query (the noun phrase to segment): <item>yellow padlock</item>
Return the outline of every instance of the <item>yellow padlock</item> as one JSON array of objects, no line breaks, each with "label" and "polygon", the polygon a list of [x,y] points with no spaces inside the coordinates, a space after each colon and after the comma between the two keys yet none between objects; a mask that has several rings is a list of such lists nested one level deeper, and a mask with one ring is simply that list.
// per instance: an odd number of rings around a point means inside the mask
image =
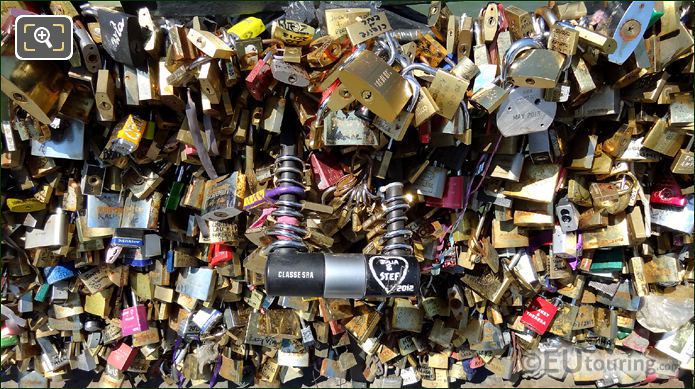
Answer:
[{"label": "yellow padlock", "polygon": [[46,208],[46,204],[34,198],[23,199],[13,198],[7,198],[7,205],[11,212],[32,212],[42,210]]},{"label": "yellow padlock", "polygon": [[228,33],[238,36],[240,40],[250,39],[258,36],[265,31],[265,26],[262,20],[258,18],[254,17],[249,17],[245,19],[234,25],[227,30]]}]

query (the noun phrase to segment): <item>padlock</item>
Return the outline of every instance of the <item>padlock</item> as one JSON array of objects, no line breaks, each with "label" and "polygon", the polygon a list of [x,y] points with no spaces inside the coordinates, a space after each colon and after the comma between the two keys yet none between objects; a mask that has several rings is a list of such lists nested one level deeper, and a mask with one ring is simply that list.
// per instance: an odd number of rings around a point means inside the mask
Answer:
[{"label": "padlock", "polygon": [[234,51],[221,39],[214,34],[208,31],[192,28],[188,30],[186,38],[192,44],[202,52],[208,56],[208,57],[220,59],[229,59]]},{"label": "padlock", "polygon": [[245,80],[247,88],[251,94],[256,100],[261,101],[263,100],[263,96],[267,93],[268,88],[272,83],[274,81],[271,68],[267,62],[272,58],[272,52],[268,52],[262,59],[257,61],[257,62],[251,71],[247,76]]},{"label": "padlock", "polygon": [[261,34],[265,30],[265,26],[262,20],[258,18],[254,17],[247,17],[230,27],[227,31],[230,34],[232,34],[238,38],[236,39],[250,39],[256,37]]},{"label": "padlock", "polygon": [[349,40],[346,36],[336,37],[329,36],[321,37],[311,42],[310,47],[312,50],[306,55],[307,62],[310,66],[315,68],[328,66],[338,61],[345,52],[348,47]]},{"label": "padlock", "polygon": [[425,196],[433,197],[439,199],[443,198],[446,182],[446,169],[438,166],[434,164],[426,167],[413,184],[416,189]]},{"label": "padlock", "polygon": [[456,175],[447,177],[444,187],[444,193],[442,199],[434,198],[426,198],[426,203],[428,206],[452,209],[459,209],[463,208],[463,200],[465,184],[465,180],[460,171]]},{"label": "padlock", "polygon": [[135,359],[139,350],[123,342],[114,349],[108,354],[107,363],[111,366],[120,371],[124,371],[128,370]]},{"label": "padlock", "polygon": [[200,66],[197,78],[200,83],[201,91],[209,100],[211,104],[219,104],[221,100],[221,96],[223,92],[223,89],[220,71],[219,67],[216,61],[211,61]]},{"label": "padlock", "polygon": [[289,45],[296,46],[304,46],[310,43],[315,33],[315,29],[309,25],[294,20],[286,19],[279,19],[272,24],[271,31],[271,36],[276,39],[278,39]]},{"label": "padlock", "polygon": [[514,5],[505,5],[504,10],[504,17],[507,19],[509,27],[508,27],[513,39],[516,40],[527,37],[533,33],[533,29],[531,17],[529,13]]},{"label": "padlock", "polygon": [[390,122],[394,121],[397,115],[405,105],[412,95],[405,79],[382,60],[370,51],[364,51],[342,69],[339,77],[341,81],[355,98],[372,112],[378,116]]},{"label": "padlock", "polygon": [[521,322],[533,331],[541,335],[547,331],[558,310],[558,307],[540,296],[536,296],[525,310],[522,317]]},{"label": "padlock", "polygon": [[233,259],[233,252],[230,246],[220,243],[214,243],[209,246],[208,252],[208,262],[211,267],[214,267],[230,261]]},{"label": "padlock", "polygon": [[555,208],[557,217],[561,228],[563,232],[569,232],[576,231],[579,227],[579,215],[577,210],[573,203],[572,203],[564,196],[558,203]]},{"label": "padlock", "polygon": [[621,17],[614,32],[613,37],[617,45],[616,50],[608,55],[608,60],[621,66],[635,50],[649,24],[655,3],[651,1],[641,1],[630,4]]},{"label": "padlock", "polygon": [[138,9],[138,21],[143,30],[145,41],[143,45],[145,50],[153,59],[158,60],[160,56],[160,54],[163,32],[161,28],[153,22],[149,9],[146,7]]},{"label": "padlock", "polygon": [[[550,50],[542,49],[531,49],[521,53],[509,64],[508,77],[515,86],[525,86],[531,88],[553,88],[557,83],[563,65],[567,59],[559,53]],[[514,43],[517,43],[530,38],[526,38]],[[507,53],[511,52],[510,48]]]},{"label": "padlock", "polygon": [[404,75],[408,74],[409,70],[414,69],[422,70],[430,74],[434,74],[434,78],[428,90],[432,97],[433,101],[437,108],[437,113],[450,120],[452,119],[454,114],[458,108],[468,88],[468,81],[446,72],[422,65],[412,65],[403,69],[402,74]]},{"label": "padlock", "polygon": [[126,336],[145,331],[149,328],[147,321],[147,316],[146,307],[143,305],[138,305],[136,296],[134,291],[131,290],[131,295],[133,306],[126,308],[121,311],[120,324],[122,336]]},{"label": "padlock", "polygon": [[80,20],[74,20],[73,26],[74,30],[73,31],[75,35],[85,67],[90,73],[96,73],[101,65],[101,58],[96,44]]},{"label": "padlock", "polygon": [[483,37],[483,32],[481,27],[478,21],[473,21],[473,33],[475,44],[473,47],[473,56],[475,65],[479,67],[490,63],[488,50]]},{"label": "padlock", "polygon": [[457,36],[456,40],[457,46],[456,51],[457,55],[457,59],[459,63],[465,59],[469,59],[472,47],[473,31],[473,18],[463,14],[458,20],[459,24],[457,27]]},{"label": "padlock", "polygon": [[98,19],[103,48],[115,61],[122,63],[128,66],[139,67],[146,64],[146,57],[143,44],[144,42],[140,26],[137,18],[138,17],[106,8],[98,7],[93,7],[88,4],[81,6],[83,14],[93,15]]},{"label": "padlock", "polygon": [[452,18],[452,14],[450,10],[447,5],[440,1],[433,1],[428,9],[427,24],[435,35],[440,41],[444,41],[444,36],[443,32],[448,24],[448,20]]},{"label": "padlock", "polygon": [[69,363],[67,355],[63,352],[59,351],[55,345],[51,343],[49,339],[45,337],[41,338],[36,338],[36,342],[40,347],[42,351],[40,360],[43,368],[47,371],[50,372],[56,371],[65,366]]},{"label": "padlock", "polygon": [[61,92],[68,79],[65,73],[52,61],[26,61],[18,59],[13,55],[2,55],[2,66],[1,85],[3,93],[34,118],[43,124],[50,124],[58,111],[58,104]]},{"label": "padlock", "polygon": [[656,181],[652,187],[652,191],[650,197],[650,203],[656,204],[673,205],[671,206],[681,207],[685,206],[687,199],[681,192],[681,189],[671,174],[666,174]]}]

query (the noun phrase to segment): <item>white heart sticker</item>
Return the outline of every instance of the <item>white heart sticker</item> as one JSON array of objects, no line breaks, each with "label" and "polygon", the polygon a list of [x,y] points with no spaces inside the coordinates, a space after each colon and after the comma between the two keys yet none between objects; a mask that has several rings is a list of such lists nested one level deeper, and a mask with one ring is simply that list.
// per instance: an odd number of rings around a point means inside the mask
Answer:
[{"label": "white heart sticker", "polygon": [[387,294],[391,294],[404,281],[408,271],[409,265],[405,258],[396,256],[374,256],[369,259],[369,267],[373,277],[379,285]]}]

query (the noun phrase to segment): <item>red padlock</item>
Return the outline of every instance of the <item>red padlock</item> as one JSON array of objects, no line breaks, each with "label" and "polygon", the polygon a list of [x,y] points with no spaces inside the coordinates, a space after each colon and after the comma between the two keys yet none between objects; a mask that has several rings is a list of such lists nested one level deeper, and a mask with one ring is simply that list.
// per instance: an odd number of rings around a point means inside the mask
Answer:
[{"label": "red padlock", "polygon": [[666,173],[658,182],[653,185],[650,197],[650,203],[655,204],[671,205],[678,207],[684,207],[686,203],[687,199],[682,193],[681,188],[672,175]]},{"label": "red padlock", "polygon": [[264,57],[263,59],[259,60],[251,71],[247,76],[245,80],[247,88],[252,96],[258,101],[262,101],[264,96],[269,89],[274,80],[270,66],[268,62],[273,54],[270,50]]},{"label": "red padlock", "polygon": [[542,336],[546,332],[558,310],[558,307],[543,298],[539,296],[536,296],[531,303],[525,310],[520,321],[533,331]]},{"label": "red padlock", "polygon": [[445,184],[443,197],[441,199],[433,197],[425,197],[426,205],[432,207],[455,209],[463,209],[463,200],[465,181],[463,176],[457,175],[459,176],[451,176],[447,177]]},{"label": "red padlock", "polygon": [[185,145],[183,150],[185,154],[186,155],[190,157],[190,156],[197,157],[198,155],[197,149],[194,147],[189,145]]},{"label": "red padlock", "polygon": [[418,128],[419,137],[422,144],[429,144],[431,139],[432,130],[431,128],[431,124],[430,120],[427,120],[420,124]]},{"label": "red padlock", "polygon": [[107,363],[112,366],[121,371],[126,371],[130,366],[137,355],[138,349],[131,346],[125,343],[122,343],[108,355],[107,359]]},{"label": "red padlock", "polygon": [[319,180],[317,185],[320,190],[324,190],[338,182],[344,175],[344,174],[333,158],[324,154],[320,156],[313,152],[310,157],[311,168],[315,176],[318,176]]},{"label": "red padlock", "polygon": [[223,243],[214,243],[209,246],[208,253],[208,261],[210,267],[215,267],[220,265],[233,259],[233,248]]}]

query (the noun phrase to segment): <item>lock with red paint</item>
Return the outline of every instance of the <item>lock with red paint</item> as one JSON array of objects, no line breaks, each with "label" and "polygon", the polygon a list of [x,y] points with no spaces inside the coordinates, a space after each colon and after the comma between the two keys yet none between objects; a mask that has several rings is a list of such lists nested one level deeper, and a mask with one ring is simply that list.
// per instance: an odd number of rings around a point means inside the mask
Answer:
[{"label": "lock with red paint", "polygon": [[272,51],[268,51],[263,59],[259,60],[248,75],[245,80],[247,88],[252,96],[258,101],[262,101],[264,96],[269,89],[274,80],[269,62],[273,53]]},{"label": "lock with red paint", "polygon": [[546,332],[558,310],[557,306],[540,296],[536,296],[522,314],[521,322],[533,331],[542,336]]},{"label": "lock with red paint", "polygon": [[121,371],[126,371],[130,366],[134,360],[137,354],[138,349],[131,346],[125,343],[122,343],[108,355],[107,359],[107,363],[112,366]]},{"label": "lock with red paint", "polygon": [[686,203],[686,196],[683,195],[680,187],[672,175],[666,174],[653,185],[650,197],[650,203],[655,204],[671,205],[678,207],[684,207]]},{"label": "lock with red paint", "polygon": [[208,253],[208,261],[210,267],[215,267],[232,260],[233,258],[233,250],[230,246],[223,243],[214,243],[209,246]]},{"label": "lock with red paint", "polygon": [[147,321],[147,313],[146,308],[143,304],[138,305],[135,293],[131,291],[133,306],[125,308],[121,312],[121,319],[120,324],[123,336],[126,336],[141,332],[149,329]]},{"label": "lock with red paint", "polygon": [[442,198],[430,197],[426,197],[426,205],[432,207],[455,209],[463,209],[463,200],[465,180],[459,171],[456,176],[448,176],[445,183],[444,190],[444,194]]}]

